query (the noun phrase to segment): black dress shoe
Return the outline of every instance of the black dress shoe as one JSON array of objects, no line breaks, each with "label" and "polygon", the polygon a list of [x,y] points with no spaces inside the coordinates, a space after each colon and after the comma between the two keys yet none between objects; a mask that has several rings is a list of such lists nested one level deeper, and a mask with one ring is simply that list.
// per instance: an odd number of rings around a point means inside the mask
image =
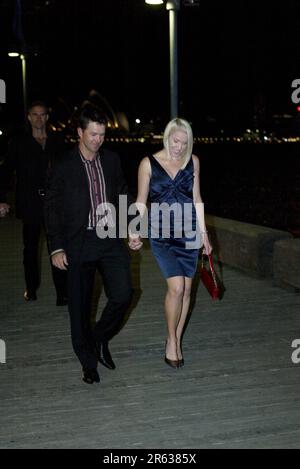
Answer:
[{"label": "black dress shoe", "polygon": [[100,377],[98,373],[96,368],[90,368],[92,369],[87,368],[83,368],[83,378],[82,376],[83,381],[87,383],[88,384],[93,384],[94,382],[99,383],[100,381]]},{"label": "black dress shoe", "polygon": [[112,359],[108,346],[108,342],[101,342],[95,344],[95,349],[98,361],[104,366],[111,370],[116,368],[115,364]]},{"label": "black dress shoe", "polygon": [[24,293],[24,300],[28,302],[29,301],[36,301],[37,299],[37,297],[36,292],[30,292],[26,290]]},{"label": "black dress shoe", "polygon": [[68,303],[68,298],[64,296],[60,297],[57,297],[56,304],[56,306],[66,306]]}]

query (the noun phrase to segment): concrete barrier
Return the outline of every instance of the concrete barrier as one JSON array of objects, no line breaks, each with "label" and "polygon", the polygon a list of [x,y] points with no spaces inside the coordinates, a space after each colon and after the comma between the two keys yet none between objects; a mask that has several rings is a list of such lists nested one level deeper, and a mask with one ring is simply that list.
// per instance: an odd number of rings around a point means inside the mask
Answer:
[{"label": "concrete barrier", "polygon": [[273,277],[273,253],[275,243],[281,240],[288,240],[292,238],[291,234],[287,232],[256,225],[218,217],[211,215],[206,215],[206,223],[214,250],[214,252],[220,261],[243,270],[249,274],[260,277]]},{"label": "concrete barrier", "polygon": [[276,242],[274,248],[273,264],[274,274],[274,283],[279,286],[296,290],[300,292],[300,238],[296,239],[289,239]]}]

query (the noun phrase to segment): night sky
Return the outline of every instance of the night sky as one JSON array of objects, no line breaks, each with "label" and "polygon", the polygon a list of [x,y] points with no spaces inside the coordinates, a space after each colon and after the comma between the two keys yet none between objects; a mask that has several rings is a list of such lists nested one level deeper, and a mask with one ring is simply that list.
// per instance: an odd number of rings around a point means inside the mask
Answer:
[{"label": "night sky", "polygon": [[[31,55],[28,61],[28,88],[29,100],[43,98],[53,105],[60,96],[70,105],[79,105],[93,87],[106,98],[116,110],[124,111],[130,120],[137,116],[145,120],[158,117],[164,121],[169,119],[169,62],[168,15],[164,6],[152,7],[139,0],[23,0],[23,33]],[[199,7],[182,7],[178,15],[179,39],[179,76],[180,114],[194,122],[226,122],[230,125],[247,124],[251,120],[256,106],[264,107],[266,115],[294,112],[295,106],[291,102],[291,81],[300,77],[300,36],[299,32],[300,2],[296,0],[287,0],[280,2],[258,0],[246,1],[223,1],[201,0]],[[0,0],[0,77],[7,82],[7,109],[11,111],[22,103],[20,61],[6,58],[6,52],[13,37],[14,0]]]}]

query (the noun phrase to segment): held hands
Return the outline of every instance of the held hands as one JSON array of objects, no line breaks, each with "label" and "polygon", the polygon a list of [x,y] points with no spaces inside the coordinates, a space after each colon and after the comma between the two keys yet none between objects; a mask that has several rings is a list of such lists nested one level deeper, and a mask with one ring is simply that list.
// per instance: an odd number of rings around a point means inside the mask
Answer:
[{"label": "held hands", "polygon": [[5,203],[0,203],[0,218],[4,218],[9,212],[10,209],[10,205]]},{"label": "held hands", "polygon": [[61,251],[51,256],[51,260],[53,265],[61,270],[67,270],[68,263],[67,258],[65,252]]},{"label": "held hands", "polygon": [[128,244],[130,248],[130,249],[134,250],[138,250],[142,247],[143,243],[141,240],[140,236],[136,234],[129,232],[129,240]]}]

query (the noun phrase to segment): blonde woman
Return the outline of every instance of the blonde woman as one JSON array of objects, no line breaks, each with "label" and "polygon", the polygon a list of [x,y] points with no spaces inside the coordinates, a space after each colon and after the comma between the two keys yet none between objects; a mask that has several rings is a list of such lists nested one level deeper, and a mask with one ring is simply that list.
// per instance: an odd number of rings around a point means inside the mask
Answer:
[{"label": "blonde woman", "polygon": [[[177,118],[170,121],[166,127],[163,140],[164,147],[158,152],[143,159],[140,164],[138,175],[138,193],[136,204],[141,214],[145,213],[148,197],[150,198],[151,206],[149,221],[149,239],[153,253],[167,282],[167,291],[164,302],[168,334],[166,342],[165,362],[173,368],[182,367],[184,363],[181,346],[182,336],[189,308],[192,280],[196,272],[200,247],[204,247],[206,254],[210,253],[212,249],[207,234],[205,222],[203,205],[200,194],[199,173],[200,166],[198,157],[192,154],[193,142],[193,134],[189,123],[183,119]],[[140,240],[131,238],[129,245],[132,249],[140,249]]]}]

